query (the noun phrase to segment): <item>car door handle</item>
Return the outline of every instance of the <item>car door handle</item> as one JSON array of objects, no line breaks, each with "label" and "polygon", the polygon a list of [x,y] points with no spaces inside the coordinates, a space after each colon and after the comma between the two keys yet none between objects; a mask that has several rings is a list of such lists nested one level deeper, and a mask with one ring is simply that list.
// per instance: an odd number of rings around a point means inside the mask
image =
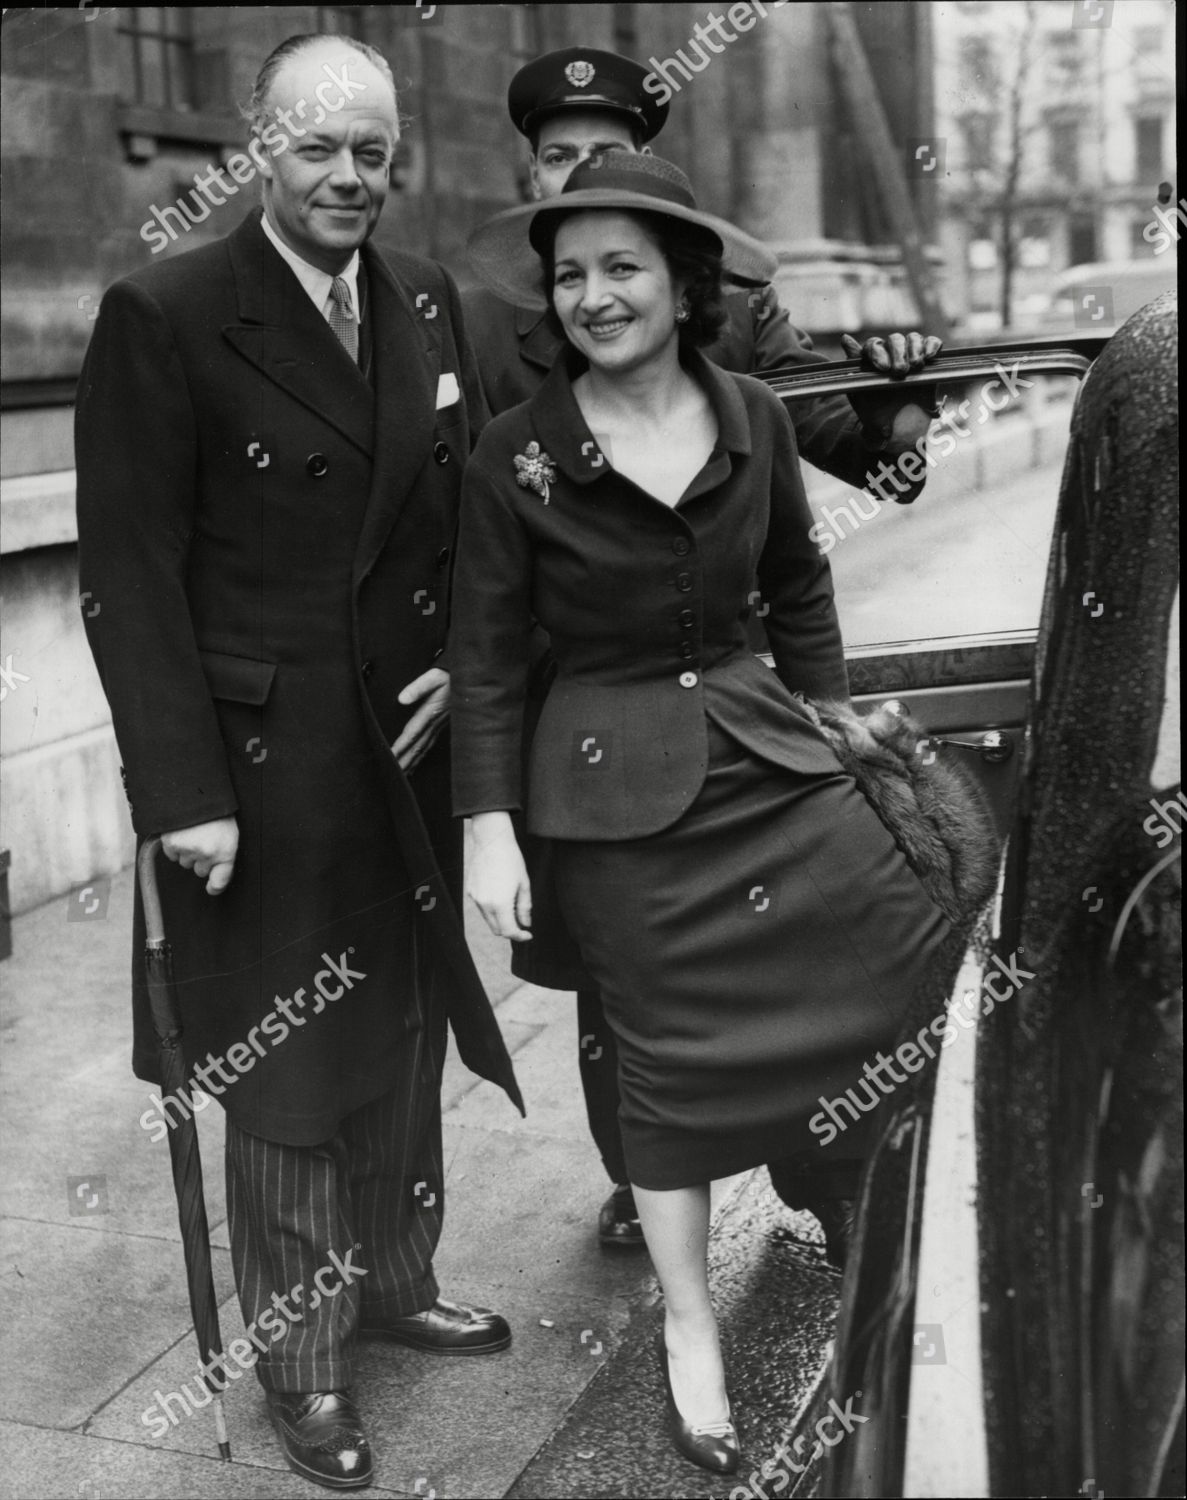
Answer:
[{"label": "car door handle", "polygon": [[929,743],[945,745],[977,753],[986,764],[1000,764],[1010,759],[1014,752],[1014,744],[1010,737],[1000,730],[988,730],[978,740],[965,740],[933,734],[928,736]]}]

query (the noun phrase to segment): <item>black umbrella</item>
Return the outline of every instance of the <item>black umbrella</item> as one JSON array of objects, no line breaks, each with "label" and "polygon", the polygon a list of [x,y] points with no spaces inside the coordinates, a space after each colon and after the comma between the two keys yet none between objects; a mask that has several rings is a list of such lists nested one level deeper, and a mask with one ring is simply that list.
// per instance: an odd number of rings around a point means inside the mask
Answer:
[{"label": "black umbrella", "polygon": [[[191,1310],[202,1362],[209,1371],[224,1361],[213,1281],[207,1216],[204,1198],[198,1134],[192,1110],[169,1130],[169,1144],[186,1268]],[[141,846],[137,863],[146,927],[145,958],[147,984],[154,1027],[158,1040],[162,1092],[183,1099],[187,1076],[182,1046],[182,1027],[172,971],[172,953],[165,937],[155,863],[161,837],[152,837]],[[220,1456],[229,1461],[231,1454],[221,1396],[223,1386],[216,1386],[210,1374],[200,1376],[211,1396]]]}]

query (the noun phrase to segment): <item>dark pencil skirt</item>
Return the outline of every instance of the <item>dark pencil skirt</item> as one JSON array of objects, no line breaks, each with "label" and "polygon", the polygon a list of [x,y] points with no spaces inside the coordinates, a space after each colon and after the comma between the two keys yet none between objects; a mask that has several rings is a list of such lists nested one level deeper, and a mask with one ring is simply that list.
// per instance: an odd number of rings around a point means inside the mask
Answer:
[{"label": "dark pencil skirt", "polygon": [[601,991],[619,1045],[622,1131],[632,1184],[657,1190],[696,1185],[821,1145],[808,1123],[825,1098],[837,1097],[863,1078],[863,1064],[889,1045],[951,931],[853,781],[839,766],[834,776],[805,776],[762,761],[709,721],[710,771],[695,803],[677,823],[655,835],[621,842],[556,841],[557,882],[567,922]]}]

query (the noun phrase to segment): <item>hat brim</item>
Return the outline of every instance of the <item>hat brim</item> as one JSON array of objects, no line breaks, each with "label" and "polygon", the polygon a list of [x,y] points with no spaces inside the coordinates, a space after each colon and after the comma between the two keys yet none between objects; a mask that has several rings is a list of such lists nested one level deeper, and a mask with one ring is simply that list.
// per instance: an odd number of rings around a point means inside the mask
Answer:
[{"label": "hat brim", "polygon": [[642,193],[613,189],[586,189],[564,194],[546,201],[505,210],[477,229],[468,240],[467,250],[470,266],[482,284],[503,299],[521,307],[543,311],[549,304],[544,290],[542,264],[528,237],[528,226],[541,214],[593,209],[616,209],[660,214],[709,230],[722,242],[724,272],[759,284],[772,279],[778,262],[766,246],[721,218]]}]

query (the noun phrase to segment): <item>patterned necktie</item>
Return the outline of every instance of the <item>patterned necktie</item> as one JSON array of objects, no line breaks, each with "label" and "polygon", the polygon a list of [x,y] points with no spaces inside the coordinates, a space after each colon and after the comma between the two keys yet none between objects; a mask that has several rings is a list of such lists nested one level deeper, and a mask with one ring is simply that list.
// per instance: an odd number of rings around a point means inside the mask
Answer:
[{"label": "patterned necktie", "polygon": [[353,313],[348,287],[344,277],[335,277],[332,282],[329,321],[330,326],[354,362],[358,363],[358,325]]}]

